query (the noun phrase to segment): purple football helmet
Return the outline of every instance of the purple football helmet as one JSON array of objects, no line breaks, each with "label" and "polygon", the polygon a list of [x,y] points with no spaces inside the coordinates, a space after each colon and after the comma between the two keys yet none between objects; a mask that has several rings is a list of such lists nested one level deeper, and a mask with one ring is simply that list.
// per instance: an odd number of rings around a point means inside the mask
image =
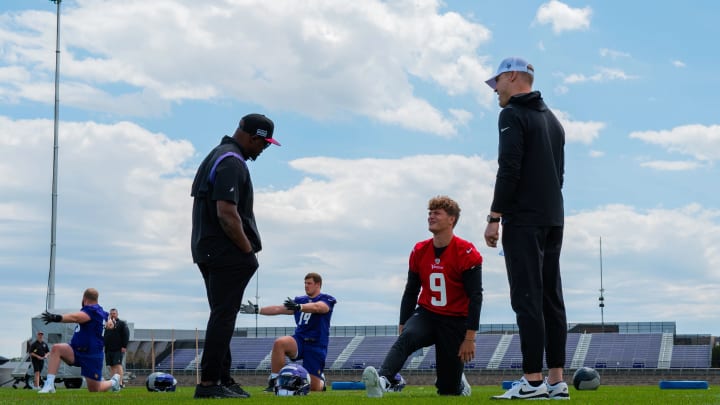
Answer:
[{"label": "purple football helmet", "polygon": [[296,364],[288,364],[280,370],[275,385],[275,395],[282,396],[308,395],[310,391],[310,380],[309,375],[306,369],[300,365]]}]

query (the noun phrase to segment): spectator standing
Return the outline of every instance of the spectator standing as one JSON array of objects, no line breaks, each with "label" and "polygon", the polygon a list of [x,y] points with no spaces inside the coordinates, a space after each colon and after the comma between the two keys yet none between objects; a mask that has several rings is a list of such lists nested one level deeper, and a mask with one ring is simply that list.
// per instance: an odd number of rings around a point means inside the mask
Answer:
[{"label": "spectator standing", "polygon": [[41,331],[37,331],[36,340],[30,345],[30,353],[32,365],[34,372],[34,389],[40,389],[41,373],[43,369],[45,361],[49,354],[50,350],[47,344],[44,340],[44,333]]},{"label": "spectator standing", "polygon": [[127,351],[127,347],[129,342],[129,329],[126,321],[119,319],[117,308],[111,308],[109,317],[112,321],[113,327],[106,327],[104,336],[105,354],[106,365],[110,368],[110,375],[119,374],[121,385],[124,385],[123,374],[124,376],[123,363],[124,357]]}]

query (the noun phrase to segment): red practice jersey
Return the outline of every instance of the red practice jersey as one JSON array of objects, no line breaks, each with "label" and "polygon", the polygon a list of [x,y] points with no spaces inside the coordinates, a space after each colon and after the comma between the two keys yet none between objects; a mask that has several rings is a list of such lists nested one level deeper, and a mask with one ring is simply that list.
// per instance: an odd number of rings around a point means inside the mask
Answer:
[{"label": "red practice jersey", "polygon": [[428,310],[442,315],[466,317],[468,313],[469,300],[463,284],[462,272],[482,264],[482,256],[472,243],[453,235],[453,238],[440,257],[436,258],[432,239],[418,242],[411,253],[409,261],[409,270],[418,274],[421,281],[421,289],[418,304]]}]

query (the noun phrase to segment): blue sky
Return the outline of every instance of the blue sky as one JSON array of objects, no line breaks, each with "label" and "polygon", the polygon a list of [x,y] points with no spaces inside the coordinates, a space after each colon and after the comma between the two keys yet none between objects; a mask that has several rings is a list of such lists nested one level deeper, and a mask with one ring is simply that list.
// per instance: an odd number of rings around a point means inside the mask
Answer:
[{"label": "blue sky", "polygon": [[[676,8],[649,2],[587,1],[308,1],[64,0],[61,7],[60,128],[56,307],[75,309],[86,286],[100,289],[102,305],[115,308],[138,328],[204,329],[208,311],[201,278],[190,257],[190,182],[200,159],[249,112],[261,112],[274,119],[280,147],[272,147],[250,165],[256,189],[256,213],[265,248],[259,255],[260,271],[245,296],[267,306],[301,293],[304,273],[315,270],[325,276],[324,291],[338,297],[334,325],[396,324],[411,246],[427,237],[426,203],[433,195],[448,194],[464,209],[455,233],[475,243],[485,258],[482,323],[513,323],[502,256],[481,243],[497,165],[497,99],[484,83],[505,56],[523,56],[536,66],[535,85],[566,128],[566,229],[562,267],[569,322],[599,322],[599,240],[602,236],[606,321],[676,321],[679,333],[720,334],[716,295],[720,285],[720,211],[715,187],[720,156],[720,132],[713,92],[718,86],[718,55],[708,50],[720,32],[714,17],[720,6],[707,0]],[[44,0],[4,0],[0,5],[0,302],[0,356],[19,356],[22,340],[31,337],[29,318],[44,309],[49,261],[55,47],[55,4]],[[262,317],[258,326],[293,325],[289,317]],[[254,318],[241,315],[237,326],[255,326]]]}]

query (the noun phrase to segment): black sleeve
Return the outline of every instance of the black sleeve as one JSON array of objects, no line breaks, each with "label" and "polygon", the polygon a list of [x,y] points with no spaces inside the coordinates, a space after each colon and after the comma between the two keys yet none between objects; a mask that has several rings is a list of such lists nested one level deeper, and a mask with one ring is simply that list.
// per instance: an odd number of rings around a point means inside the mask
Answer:
[{"label": "black sleeve", "polygon": [[464,288],[469,298],[467,325],[467,330],[479,330],[480,317],[483,295],[481,265],[477,265],[463,272],[463,280]]},{"label": "black sleeve", "polygon": [[399,324],[403,326],[410,317],[416,307],[418,295],[421,287],[421,282],[418,273],[410,271],[408,271],[407,281],[401,302],[400,317]]},{"label": "black sleeve", "polygon": [[520,177],[524,152],[524,141],[522,127],[517,116],[517,112],[512,108],[506,108],[501,111],[498,122],[499,128],[498,169],[495,185],[493,201],[491,205],[491,212],[507,213],[515,197],[516,190]]}]

